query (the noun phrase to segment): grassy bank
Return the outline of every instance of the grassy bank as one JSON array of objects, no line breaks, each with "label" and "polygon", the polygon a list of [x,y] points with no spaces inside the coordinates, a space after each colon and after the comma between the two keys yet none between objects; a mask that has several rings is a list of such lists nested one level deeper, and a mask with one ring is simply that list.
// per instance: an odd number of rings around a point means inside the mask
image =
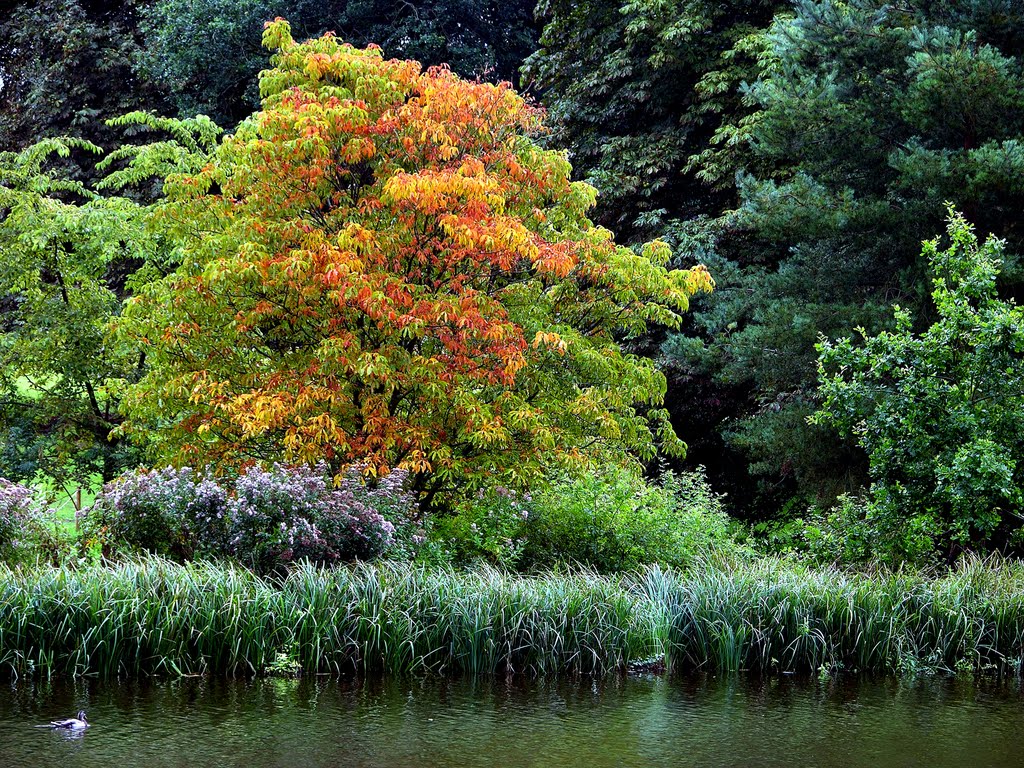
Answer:
[{"label": "grassy bank", "polygon": [[805,570],[774,560],[677,572],[652,569],[624,581],[584,573],[522,577],[489,570],[458,572],[385,564],[327,571],[303,566],[281,580],[263,580],[242,569],[208,564],[179,565],[150,559],[79,570],[46,569],[0,570],[0,666],[10,674],[131,676],[154,674],[254,674],[276,669],[331,673],[551,674],[604,673],[662,653],[674,670],[793,672],[847,671],[912,672],[926,669],[1020,674],[1024,645],[1024,567],[971,560],[939,579],[910,575],[863,576],[831,570]]}]

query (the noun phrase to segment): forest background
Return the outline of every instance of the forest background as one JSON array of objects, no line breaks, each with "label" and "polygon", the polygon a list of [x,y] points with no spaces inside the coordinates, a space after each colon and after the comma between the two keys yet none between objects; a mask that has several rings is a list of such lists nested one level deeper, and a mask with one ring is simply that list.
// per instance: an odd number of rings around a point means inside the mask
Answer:
[{"label": "forest background", "polygon": [[[109,150],[146,135],[145,124],[104,121],[139,109],[186,119],[201,113],[229,131],[258,107],[257,74],[269,66],[260,39],[267,19],[287,17],[298,40],[331,31],[357,46],[378,43],[387,56],[448,65],[463,78],[512,82],[547,108],[545,146],[566,149],[575,175],[598,188],[594,218],[631,247],[658,238],[671,245],[674,265],[706,264],[717,285],[712,293],[695,296],[681,326],[623,340],[630,351],[654,360],[667,377],[666,410],[688,447],[685,458],[650,462],[649,472],[705,466],[712,489],[725,495],[731,512],[769,543],[809,537],[841,560],[884,555],[910,559],[938,547],[948,557],[966,548],[1014,550],[1018,542],[1024,470],[1019,468],[1022,341],[1016,304],[1024,284],[1020,263],[1024,156],[1024,13],[1010,0],[883,3],[875,0],[551,2],[306,2],[302,0],[127,0],[119,3],[45,0],[18,3],[0,24],[0,148],[18,152],[47,137],[73,135]],[[136,448],[118,435],[120,394],[97,382],[143,376],[145,359],[124,359],[92,330],[98,320],[117,313],[143,263],[96,245],[97,270],[67,283],[94,312],[56,317],[34,312],[11,290],[3,301],[0,387],[0,475],[20,482],[45,474],[63,485],[110,478],[140,462]],[[94,185],[103,175],[83,143],[57,161],[69,184]],[[213,123],[193,120],[190,138],[197,152],[217,140]],[[78,238],[108,227],[101,209],[79,223]],[[132,190],[141,203],[160,194],[156,182]],[[55,269],[36,273],[44,285],[62,282]],[[17,265],[7,264],[0,279],[19,284]],[[47,386],[47,371],[61,373],[60,386]],[[155,236],[125,229],[123,241]]]}]

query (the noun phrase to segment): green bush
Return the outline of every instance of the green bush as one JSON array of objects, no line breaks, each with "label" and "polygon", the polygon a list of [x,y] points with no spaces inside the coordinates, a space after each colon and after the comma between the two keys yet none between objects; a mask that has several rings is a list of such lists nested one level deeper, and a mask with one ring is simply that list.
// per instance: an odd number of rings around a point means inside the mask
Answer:
[{"label": "green bush", "polygon": [[[802,525],[797,547],[805,549],[811,560],[819,564],[852,565],[867,565],[873,563],[907,562],[922,565],[927,564],[934,552],[934,538],[929,519],[925,516],[903,519],[883,509],[879,501],[868,497],[843,494],[830,509],[812,507]],[[900,520],[899,525],[892,525],[893,520]]]},{"label": "green bush", "polygon": [[869,458],[871,502],[862,518],[877,530],[876,540],[885,545],[879,553],[892,562],[920,559],[922,547],[942,551],[949,558],[964,550],[1020,550],[1024,533],[1020,511],[1024,505],[1024,347],[1024,308],[1000,297],[997,284],[1003,244],[993,238],[980,245],[969,224],[951,208],[948,229],[949,247],[941,251],[939,239],[923,244],[932,277],[935,320],[923,333],[907,311],[895,307],[895,330],[870,336],[861,329],[862,343],[847,339],[819,343],[821,407],[813,419],[855,437]]},{"label": "green bush", "polygon": [[508,568],[516,567],[521,557],[525,543],[526,523],[534,509],[533,499],[530,493],[523,494],[501,486],[479,491],[475,497],[460,504],[451,516],[438,518],[434,521],[431,532],[431,545],[424,554],[426,559],[463,565],[476,561],[483,561]]},{"label": "green bush", "polygon": [[521,568],[549,567],[561,562],[578,562],[605,572],[626,571],[651,562],[684,567],[695,559],[736,549],[721,498],[711,490],[703,473],[666,474],[659,484],[650,484],[634,473],[620,468],[607,468],[599,474],[564,478],[533,498],[525,516],[522,551],[518,561]]}]

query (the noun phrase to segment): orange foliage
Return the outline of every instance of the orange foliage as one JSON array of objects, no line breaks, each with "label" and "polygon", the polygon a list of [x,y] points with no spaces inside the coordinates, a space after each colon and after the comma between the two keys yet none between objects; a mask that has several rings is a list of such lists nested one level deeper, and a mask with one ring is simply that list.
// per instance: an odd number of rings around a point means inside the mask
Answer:
[{"label": "orange foliage", "polygon": [[572,181],[564,154],[539,148],[533,139],[542,129],[542,113],[504,84],[465,82],[443,67],[422,71],[416,62],[385,60],[378,49],[357,50],[329,36],[298,45],[281,20],[269,25],[264,40],[279,51],[261,79],[264,108],[224,141],[214,162],[198,176],[169,178],[159,220],[180,242],[184,261],[175,273],[145,290],[130,310],[127,331],[152,341],[153,369],[131,397],[135,428],[163,426],[161,443],[170,457],[238,462],[260,459],[359,461],[378,474],[400,465],[419,475],[426,490],[502,477],[503,482],[527,481],[553,461],[584,461],[628,450],[650,452],[655,440],[680,448],[656,405],[664,391],[664,380],[649,362],[622,353],[612,335],[643,332],[649,322],[676,325],[690,295],[713,285],[705,269],[668,271],[666,247],[656,243],[640,254],[615,245],[610,234],[586,220],[594,189]]}]

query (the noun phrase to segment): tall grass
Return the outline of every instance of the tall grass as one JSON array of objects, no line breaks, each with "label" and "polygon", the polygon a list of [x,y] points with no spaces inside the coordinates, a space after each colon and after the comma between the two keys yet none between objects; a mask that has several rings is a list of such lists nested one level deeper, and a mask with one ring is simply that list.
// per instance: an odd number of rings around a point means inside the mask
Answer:
[{"label": "tall grass", "polygon": [[601,674],[662,653],[671,669],[768,672],[968,670],[1020,675],[1024,644],[1024,565],[970,560],[944,577],[929,579],[919,574],[855,575],[831,569],[806,569],[774,559],[672,571],[653,568],[624,581],[584,572],[523,577],[488,569],[461,571],[381,564],[331,571],[303,565],[281,579],[263,579],[240,567],[200,563],[179,565],[150,557],[78,570],[39,567],[23,570],[0,567],[0,667],[11,674],[130,676],[157,674],[259,675],[284,661],[309,673],[526,675]]},{"label": "tall grass", "polygon": [[694,570],[686,574],[651,569],[637,586],[662,615],[654,622],[670,668],[725,671],[794,672],[841,670],[861,672],[982,671],[1021,675],[1024,652],[1024,564],[968,559],[943,577],[929,578],[917,573],[864,575],[847,573],[836,569],[807,569],[769,557],[732,570],[712,568]]},{"label": "tall grass", "polygon": [[34,672],[45,675],[246,674],[263,672],[283,655],[310,672],[524,674],[600,673],[650,652],[646,623],[637,620],[635,597],[616,581],[588,574],[526,578],[485,570],[458,573],[393,564],[331,570],[302,565],[281,581],[264,580],[241,568],[208,564],[178,565],[152,558],[75,571],[63,569],[0,570],[0,665],[19,675]]}]

